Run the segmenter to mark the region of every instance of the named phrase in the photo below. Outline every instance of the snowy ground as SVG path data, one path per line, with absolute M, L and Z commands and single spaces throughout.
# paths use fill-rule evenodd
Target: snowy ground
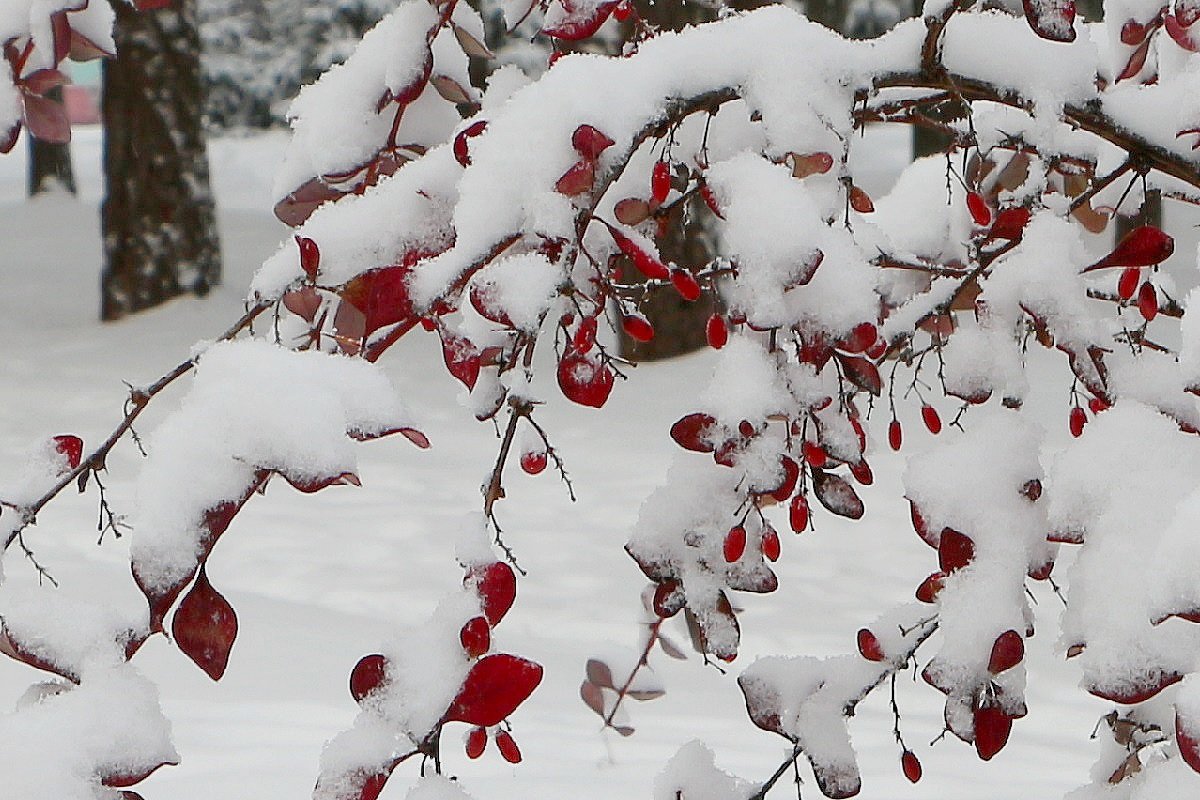
M 649 797 L 653 775 L 684 742 L 700 737 L 716 751 L 718 766 L 755 781 L 768 777 L 784 755 L 783 741 L 757 730 L 746 717 L 733 679 L 756 655 L 772 653 L 827 655 L 853 650 L 855 631 L 894 603 L 909 600 L 917 578 L 935 568 L 935 555 L 912 534 L 899 482 L 902 459 L 882 450 L 871 455 L 878 483 L 864 494 L 868 515 L 859 525 L 820 515 L 815 533 L 785 539 L 778 593 L 742 597 L 743 652 L 727 676 L 693 658 L 685 662 L 654 659 L 667 696 L 631 707 L 632 738 L 605 734 L 577 694 L 588 656 L 634 651 L 642 577 L 621 549 L 642 500 L 661 479 L 676 449 L 666 434 L 671 422 L 692 409 L 682 385 L 703 386 L 711 360 L 702 354 L 638 369 L 601 412 L 570 405 L 549 385 L 542 421 L 566 459 L 580 499 L 573 505 L 552 473 L 509 476 L 499 518 L 529 577 L 520 583 L 517 605 L 497 632 L 499 647 L 545 664 L 546 682 L 512 719 L 526 763 L 513 768 L 493 753 L 469 763 L 448 736 L 447 766 L 478 799 Z M 370 443 L 360 449 L 361 488 L 337 487 L 305 497 L 280 484 L 248 505 L 216 549 L 208 574 L 240 614 L 241 630 L 225 680 L 215 685 L 160 636 L 134 662 L 157 682 L 184 762 L 139 786 L 147 799 L 298 798 L 310 793 L 322 742 L 349 724 L 357 709 L 346 689 L 346 676 L 359 656 L 376 650 L 396 624 L 419 623 L 462 576 L 452 557 L 455 531 L 480 504 L 478 487 L 495 454 L 491 426 L 477 424 L 456 404 L 457 390 L 427 335 L 397 347 L 386 363 L 435 447 L 420 453 L 402 440 Z M 256 267 L 287 233 L 268 213 L 271 174 L 283 140 L 277 136 L 217 141 L 212 153 L 226 261 L 226 284 L 205 300 L 186 300 L 114 325 L 98 324 L 99 133 L 79 131 L 74 150 L 82 198 L 23 201 L 23 148 L 0 161 L 0 371 L 0 474 L 18 468 L 13 455 L 36 437 L 72 431 L 95 443 L 120 417 L 125 382 L 146 383 L 185 358 L 191 343 L 216 334 L 238 315 L 245 286 Z M 1077 675 L 1055 650 L 1059 601 L 1039 586 L 1039 628 L 1030 646 L 1029 716 L 1015 725 L 1010 746 L 987 765 L 953 738 L 929 747 L 941 729 L 941 695 L 905 675 L 898 687 L 904 734 L 925 765 L 925 779 L 914 787 L 901 777 L 886 691 L 864 703 L 851 727 L 864 772 L 863 798 L 1052 798 L 1084 782 L 1095 749 L 1087 737 L 1107 705 L 1076 689 Z M 95 542 L 96 495 L 91 491 L 50 504 L 28 540 L 65 590 L 125 601 L 131 586 L 123 541 Z M 129 508 L 129 488 L 141 456 L 130 443 L 115 451 L 106 480 L 116 510 Z M 8 707 L 39 675 L 7 660 L 0 664 L 0 708 Z M 181 394 L 177 389 L 157 402 L 138 429 L 147 433 Z M 398 771 L 383 797 L 402 798 L 414 775 L 408 764 Z M 893 145 L 891 162 L 876 165 L 867 188 L 877 190 L 900 155 Z M 909 418 L 905 449 L 923 449 L 930 441 Z M 32 570 L 12 555 L 5 568 L 12 580 L 32 580 Z M 1046 425 L 1065 432 L 1064 398 L 1058 397 Z M 819 796 L 808 777 L 804 797 Z

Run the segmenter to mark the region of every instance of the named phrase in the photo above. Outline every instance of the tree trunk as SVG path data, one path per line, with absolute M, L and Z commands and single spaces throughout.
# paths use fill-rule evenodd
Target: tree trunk
M 32 197 L 39 194 L 62 189 L 74 195 L 76 190 L 69 145 L 65 143 L 59 144 L 41 141 L 31 135 L 27 135 L 28 147 L 28 178 L 27 185 L 28 195 Z M 56 102 L 62 103 L 62 87 L 56 87 L 47 93 L 47 97 Z
M 112 320 L 187 293 L 203 295 L 220 281 L 221 262 L 202 120 L 203 103 L 195 0 L 178 0 L 166 9 L 138 12 L 124 2 L 113 3 L 117 18 L 114 32 L 120 57 L 104 64 L 102 104 L 105 139 L 103 163 L 107 192 L 101 213 L 106 264 L 102 276 L 102 319 Z

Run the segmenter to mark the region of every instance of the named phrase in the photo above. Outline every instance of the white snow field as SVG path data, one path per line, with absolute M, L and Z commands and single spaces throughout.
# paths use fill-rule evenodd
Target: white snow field
M 635 369 L 602 411 L 571 405 L 551 384 L 539 387 L 550 402 L 538 415 L 566 462 L 579 500 L 573 504 L 551 468 L 535 478 L 511 468 L 498 518 L 528 577 L 519 582 L 517 604 L 496 632 L 496 647 L 544 664 L 545 681 L 511 719 L 525 763 L 510 766 L 491 747 L 479 761 L 467 761 L 458 739 L 467 726 L 447 726 L 443 765 L 476 800 L 520 798 L 650 798 L 654 776 L 681 746 L 698 737 L 715 751 L 717 766 L 756 783 L 768 778 L 787 753 L 784 741 L 752 726 L 734 680 L 759 654 L 830 655 L 854 651 L 856 630 L 911 596 L 917 580 L 936 567 L 936 555 L 912 533 L 900 480 L 904 456 L 930 446 L 913 407 L 904 408 L 905 451 L 898 457 L 873 437 L 874 487 L 862 490 L 868 514 L 857 524 L 817 511 L 816 532 L 784 538 L 777 593 L 741 596 L 742 652 L 724 675 L 695 655 L 680 663 L 655 652 L 651 663 L 668 693 L 628 708 L 633 737 L 604 732 L 577 693 L 588 656 L 634 657 L 645 579 L 622 549 L 641 503 L 661 480 L 677 448 L 668 435 L 669 424 L 690 411 L 714 361 L 709 352 Z M 345 684 L 358 657 L 378 650 L 397 625 L 420 624 L 463 576 L 453 557 L 457 533 L 481 507 L 479 486 L 496 457 L 492 424 L 479 424 L 458 404 L 459 385 L 445 372 L 435 337 L 417 330 L 381 362 L 434 447 L 420 452 L 398 436 L 358 446 L 360 487 L 338 486 L 303 496 L 279 481 L 248 503 L 214 551 L 207 574 L 238 612 L 240 631 L 225 678 L 215 684 L 162 637 L 155 637 L 133 661 L 158 686 L 182 764 L 161 770 L 136 788 L 149 800 L 295 800 L 311 793 L 323 743 L 350 724 L 357 710 Z M 24 145 L 0 161 L 0 480 L 21 470 L 20 455 L 32 442 L 57 433 L 78 433 L 90 447 L 117 424 L 128 383 L 146 384 L 187 357 L 193 343 L 216 335 L 237 317 L 252 273 L 289 233 L 270 214 L 271 180 L 287 137 L 271 135 L 216 140 L 211 152 L 225 256 L 225 284 L 206 298 L 182 300 L 116 324 L 98 323 L 100 252 L 98 225 L 100 132 L 83 128 L 73 144 L 81 197 L 24 200 Z M 1038 628 L 1029 646 L 1028 716 L 1015 724 L 1009 746 L 988 764 L 951 736 L 929 746 L 942 729 L 942 697 L 911 672 L 896 683 L 905 739 L 924 764 L 924 780 L 911 786 L 901 774 L 886 684 L 862 705 L 850 728 L 863 771 L 862 798 L 1054 798 L 1085 782 L 1099 745 L 1088 737 L 1109 704 L 1084 694 L 1056 642 L 1061 602 L 1042 584 L 1036 585 Z M 95 486 L 50 503 L 26 539 L 63 591 L 121 605 L 141 601 L 129 576 L 127 540 L 97 542 Z M 115 449 L 104 481 L 114 511 L 130 512 L 132 483 L 143 459 L 128 440 Z M 866 189 L 877 193 L 902 161 L 906 132 L 874 137 L 884 156 L 870 164 Z M 0 662 L 0 709 L 7 711 L 41 674 L 7 658 Z M 148 435 L 186 390 L 182 384 L 156 400 L 136 429 Z M 1066 438 L 1065 397 L 1035 397 L 1046 409 L 1045 426 Z M 417 777 L 416 763 L 399 766 L 382 797 L 403 798 Z M 3 563 L 6 581 L 36 582 L 33 568 L 15 551 Z M 820 795 L 802 763 L 803 797 Z M 690 652 L 680 619 L 666 628 Z M 785 778 L 770 797 L 793 796 Z

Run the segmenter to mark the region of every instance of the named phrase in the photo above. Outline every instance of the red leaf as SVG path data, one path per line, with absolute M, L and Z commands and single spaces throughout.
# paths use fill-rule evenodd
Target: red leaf
M 194 584 L 177 609 L 172 622 L 172 633 L 178 647 L 185 654 L 215 681 L 223 677 L 238 628 L 237 618 L 233 609 L 223 596 L 214 589 L 207 579 L 205 569 L 201 566 Z
M 164 761 L 141 769 L 132 773 L 114 773 L 101 776 L 101 785 L 112 788 L 123 788 L 135 785 L 144 780 L 163 766 L 176 766 L 179 761 Z M 131 792 L 123 794 L 137 794 Z
M 23 91 L 24 113 L 24 122 L 32 136 L 47 143 L 60 144 L 68 143 L 71 138 L 71 126 L 62 103 Z
M 12 150 L 19 138 L 23 123 L 19 120 L 5 131 L 0 132 L 0 154 L 7 154 Z
M 556 191 L 568 197 L 578 196 L 591 190 L 595 181 L 595 162 L 588 159 L 580 159 L 559 178 L 555 185 Z
M 614 216 L 623 224 L 633 226 L 645 221 L 652 213 L 649 204 L 644 199 L 633 197 L 628 197 L 617 202 L 614 207 Z
M 975 745 L 978 754 L 981 760 L 989 760 L 994 756 L 1006 745 L 1011 730 L 1012 718 L 997 706 L 988 706 L 976 709 L 974 713 Z
M 702 453 L 710 453 L 715 449 L 713 443 L 709 438 L 716 424 L 715 418 L 710 415 L 702 413 L 693 413 L 685 416 L 672 425 L 670 435 L 675 442 L 685 449 Z
M 56 452 L 66 457 L 70 469 L 74 471 L 80 464 L 82 459 L 83 445 L 83 441 L 78 436 L 70 435 L 55 435 L 53 439 Z
M 1164 18 L 1164 27 L 1171 39 L 1182 48 L 1190 52 L 1200 52 L 1200 42 L 1192 36 L 1188 26 L 1183 25 L 1180 19 L 1174 14 L 1169 13 Z
M 352 670 L 349 681 L 350 694 L 359 704 L 385 681 L 387 660 L 382 654 L 371 654 L 361 658 Z
M 40 69 L 26 76 L 21 82 L 27 91 L 38 96 L 43 96 L 52 89 L 65 84 L 69 82 L 68 76 L 56 69 Z
M 361 486 L 361 480 L 353 472 L 343 472 L 327 475 L 313 475 L 301 474 L 280 470 L 279 472 L 289 484 L 302 493 L 311 494 L 333 485 L 346 485 Z
M 568 349 L 559 360 L 557 376 L 559 386 L 565 397 L 574 402 L 589 407 L 600 408 L 606 403 L 614 384 L 614 378 L 610 369 L 602 363 L 572 349 Z
M 284 307 L 292 313 L 310 323 L 314 321 L 317 313 L 321 307 L 322 299 L 318 292 L 311 286 L 305 286 L 300 289 L 287 292 L 283 295 L 282 300 Z
M 916 598 L 922 602 L 931 604 L 935 602 L 937 597 L 944 585 L 946 574 L 939 571 L 928 576 L 918 587 L 915 593 Z
M 849 197 L 850 205 L 852 209 L 861 214 L 873 213 L 874 209 L 874 205 L 869 195 L 858 186 L 851 186 Z
M 1031 214 L 1029 210 L 1023 207 L 1013 207 L 1000 210 L 997 214 L 995 221 L 988 235 L 994 238 L 1012 240 L 1018 240 L 1022 238 L 1024 228 L 1030 220 Z
M 483 614 L 489 624 L 493 626 L 498 624 L 514 603 L 516 592 L 516 579 L 514 571 L 506 562 L 494 562 L 483 567 L 472 568 L 464 580 L 465 585 L 473 587 L 482 601 Z
M 319 178 L 312 178 L 290 193 L 274 207 L 274 214 L 282 222 L 290 227 L 297 227 L 305 222 L 317 207 L 328 201 L 342 197 L 343 193 L 331 187 Z
M 173 0 L 134 0 L 135 7 L 140 11 L 152 11 L 167 8 L 172 5 Z
M 612 139 L 591 125 L 584 124 L 578 126 L 572 134 L 572 145 L 583 158 L 592 161 L 598 159 L 602 152 L 615 143 Z
M 1200 741 L 1188 730 L 1189 726 L 1186 726 L 1177 708 L 1175 726 L 1176 740 L 1180 753 L 1186 764 L 1200 774 Z
M 1026 18 L 1030 26 L 1039 37 L 1056 42 L 1072 42 L 1077 37 L 1073 25 L 1076 13 L 1074 0 L 1023 0 L 1023 6 Z
M 1119 82 L 1133 77 L 1140 73 L 1145 65 L 1150 47 L 1150 39 L 1147 39 L 1132 53 L 1126 65 L 1120 73 L 1116 76 L 1115 82 Z
M 994 642 L 990 655 L 988 669 L 993 674 L 998 674 L 1014 667 L 1022 661 L 1024 656 L 1024 644 L 1023 639 L 1017 631 L 1010 629 L 999 635 Z
M 1094 686 L 1085 687 L 1090 694 L 1114 702 L 1125 704 L 1135 704 L 1143 702 L 1153 697 L 1167 687 L 1181 681 L 1184 677 L 1181 673 L 1173 672 L 1167 672 L 1157 669 L 1134 684 L 1126 686 L 1113 688 L 1101 688 Z
M 823 506 L 832 513 L 852 519 L 860 519 L 863 515 L 865 510 L 862 502 L 853 488 L 845 479 L 833 473 L 815 469 L 812 470 L 813 484 L 816 496 Z
M 974 557 L 975 551 L 974 543 L 969 537 L 954 529 L 947 527 L 941 531 L 938 547 L 939 565 L 942 572 L 949 573 L 967 566 Z
M 461 382 L 469 389 L 473 389 L 477 381 L 481 367 L 481 359 L 480 352 L 470 340 L 463 337 L 459 337 L 446 331 L 440 332 L 444 362 L 449 373 Z
M 567 41 L 578 41 L 592 36 L 607 19 L 620 0 L 605 0 L 595 7 L 588 9 L 587 13 L 567 14 L 559 21 L 542 29 L 542 33 L 553 38 L 561 39 Z
M 848 356 L 838 353 L 836 356 L 847 379 L 857 387 L 875 396 L 880 396 L 882 388 L 882 381 L 877 366 L 869 360 L 861 356 Z
M 493 654 L 483 658 L 474 664 L 446 714 L 447 721 L 459 721 L 481 726 L 497 725 L 506 718 L 534 691 L 541 681 L 543 672 L 542 667 L 534 662 L 507 654 Z
M 1119 267 L 1143 267 L 1157 264 L 1167 259 L 1174 252 L 1174 239 L 1157 227 L 1145 225 L 1134 229 L 1124 236 L 1111 253 L 1081 271 L 1084 273 L 1104 268 Z
M 486 129 L 488 122 L 481 120 L 473 123 L 456 135 L 453 141 L 453 153 L 456 159 L 464 168 L 470 165 L 471 161 L 469 153 L 469 139 L 479 135 Z M 456 34 L 461 30 L 456 27 Z
M 320 260 L 320 251 L 315 241 L 310 238 L 296 235 L 295 238 L 299 251 L 300 257 L 300 266 L 310 279 L 315 279 L 319 268 Z
M 866 628 L 861 628 L 857 634 L 857 643 L 858 649 L 863 658 L 869 661 L 880 662 L 887 660 L 878 639 L 873 632 Z
M 61 11 L 51 15 L 50 19 L 52 32 L 54 55 L 54 65 L 58 64 L 69 55 L 71 43 L 71 29 L 66 12 Z
M 412 265 L 418 258 L 416 253 L 405 256 L 405 263 L 368 271 L 361 274 L 347 284 L 342 293 L 343 298 L 363 313 L 365 320 L 365 335 L 369 336 L 373 332 L 383 327 L 410 319 L 415 314 L 407 284 Z
M 790 498 L 795 490 L 800 474 L 800 467 L 793 459 L 787 456 L 780 456 L 780 464 L 783 475 L 783 481 L 769 493 L 776 501 L 783 502 Z

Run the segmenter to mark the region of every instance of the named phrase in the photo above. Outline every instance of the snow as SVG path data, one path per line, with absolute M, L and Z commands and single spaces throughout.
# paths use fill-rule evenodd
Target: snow
M 471 763 L 457 749 L 457 724 L 446 727 L 442 764 L 483 797 L 745 796 L 780 765 L 782 741 L 751 726 L 735 681 L 777 699 L 780 732 L 802 747 L 822 787 L 878 798 L 902 795 L 1009 798 L 1058 794 L 1089 779 L 1087 733 L 1109 705 L 1072 689 L 1075 682 L 1109 695 L 1146 688 L 1160 668 L 1186 673 L 1196 667 L 1197 632 L 1166 613 L 1196 610 L 1188 578 L 1199 557 L 1188 535 L 1197 510 L 1194 440 L 1163 412 L 1194 421 L 1195 403 L 1161 398 L 1182 388 L 1168 360 L 1113 363 L 1116 406 L 1094 418 L 1079 441 L 1065 441 L 1063 355 L 1034 348 L 1025 355 L 1039 380 L 1023 386 L 1010 337 L 1025 308 L 1039 314 L 1062 346 L 1110 343 L 1117 326 L 1085 305 L 1080 267 L 1092 261 L 1075 229 L 1046 210 L 984 284 L 979 318 L 946 353 L 947 385 L 968 395 L 991 389 L 1023 401 L 1021 409 L 972 410 L 935 440 L 911 420 L 916 404 L 900 403 L 909 432 L 903 456 L 871 448 L 876 484 L 859 488 L 869 513 L 856 525 L 816 510 L 815 530 L 789 538 L 782 561 L 768 566 L 757 542 L 782 510 L 766 503 L 757 517 L 730 515 L 750 488 L 779 481 L 779 448 L 796 433 L 768 423 L 797 404 L 812 412 L 835 387 L 800 366 L 781 374 L 762 345 L 736 334 L 725 348 L 634 370 L 606 408 L 584 413 L 561 400 L 542 353 L 534 380 L 505 377 L 521 396 L 548 399 L 537 412 L 581 497 L 575 506 L 554 474 L 507 473 L 496 517 L 523 568 L 519 600 L 492 645 L 545 665 L 546 681 L 510 720 L 526 758 L 518 769 L 489 754 Z M 494 459 L 492 429 L 469 419 L 495 389 L 493 375 L 468 399 L 444 373 L 437 337 L 413 333 L 378 367 L 327 353 L 283 350 L 264 323 L 257 340 L 195 346 L 237 317 L 254 269 L 252 291 L 273 296 L 300 278 L 295 242 L 266 214 L 270 164 L 284 150 L 277 137 L 216 143 L 213 160 L 230 262 L 227 288 L 104 328 L 94 322 L 98 240 L 93 221 L 98 133 L 86 130 L 77 144 L 84 198 L 20 201 L 21 155 L 0 160 L 3 256 L 0 331 L 11 352 L 0 368 L 0 447 L 13 458 L 66 430 L 96 443 L 119 417 L 124 380 L 141 387 L 191 353 L 199 367 L 156 402 L 103 473 L 105 499 L 134 533 L 92 546 L 98 487 L 54 501 L 24 539 L 64 588 L 43 586 L 15 547 L 7 560 L 0 612 L 13 642 L 79 680 L 78 688 L 27 687 L 36 673 L 16 663 L 0 663 L 0 687 L 23 710 L 0 718 L 0 763 L 17 796 L 94 797 L 94 778 L 184 761 L 147 779 L 144 792 L 186 799 L 254 791 L 268 800 L 304 794 L 322 771 L 317 797 L 344 798 L 435 727 L 470 664 L 451 632 L 480 611 L 460 566 L 486 561 L 478 487 Z M 728 122 L 772 156 L 843 148 L 850 119 L 812 114 L 848 101 L 851 85 L 917 48 L 919 22 L 849 50 L 784 9 L 767 9 L 701 32 L 707 73 L 681 36 L 657 37 L 634 59 L 571 56 L 535 86 L 505 79 L 464 171 L 444 146 L 383 184 L 316 213 L 302 230 L 322 247 L 321 284 L 332 285 L 433 242 L 439 249 L 410 288 L 426 304 L 514 229 L 567 236 L 581 204 L 548 189 L 575 160 L 570 132 L 587 119 L 619 142 L 597 162 L 602 177 L 668 98 L 720 85 L 740 85 L 763 123 Z M 728 244 L 747 274 L 724 298 L 750 315 L 779 295 L 760 323 L 793 323 L 836 337 L 879 312 L 870 294 L 879 272 L 836 220 L 845 175 L 792 177 L 785 166 L 714 145 L 713 187 L 729 215 Z M 167 641 L 155 636 L 129 667 L 120 662 L 125 635 L 145 630 L 127 570 L 132 556 L 142 585 L 163 590 L 187 581 L 205 549 L 204 512 L 247 495 L 265 469 L 317 481 L 353 472 L 364 486 L 334 486 L 307 498 L 274 481 L 266 498 L 253 497 L 215 549 L 207 567 L 243 622 L 226 679 L 212 686 Z M 626 741 L 601 730 L 577 694 L 587 657 L 639 644 L 641 579 L 623 544 L 650 574 L 680 581 L 711 652 L 738 661 L 727 671 L 650 656 L 666 695 L 624 711 L 638 731 Z M 945 579 L 931 676 L 952 690 L 946 701 L 918 682 L 897 681 L 895 701 L 927 775 L 918 788 L 902 783 L 887 690 L 859 699 L 887 670 L 854 652 L 853 632 L 872 619 L 891 660 L 925 631 L 911 581 L 936 566 L 930 550 L 908 531 L 905 491 L 941 537 L 951 527 L 974 543 L 974 559 Z M 371 73 L 355 114 L 336 117 L 339 71 L 298 103 L 299 127 L 278 186 L 358 164 L 372 149 L 340 126 L 381 132 L 371 103 L 424 67 L 378 37 L 348 69 Z M 521 329 L 533 331 L 564 278 L 542 254 L 509 254 L 471 279 Z M 926 747 L 948 724 L 963 733 L 983 686 L 1003 690 L 1005 711 L 1027 710 L 1003 754 L 1004 781 L 952 740 Z M 1084 37 L 1052 58 L 1059 72 L 1029 60 L 1013 76 L 987 57 L 970 61 L 979 78 L 1030 81 L 1039 113 L 1078 99 L 1091 46 Z M 967 223 L 958 210 L 907 236 L 907 184 L 876 218 L 850 217 L 868 238 L 942 256 Z M 707 409 L 730 437 L 745 419 L 755 431 L 729 471 L 676 447 L 665 433 L 676 418 Z M 1087 547 L 1059 554 L 1072 603 L 1059 631 L 1054 593 L 1024 576 L 1046 560 L 1046 531 L 1079 534 Z M 948 58 L 968 58 L 980 37 L 1003 40 L 1025 23 L 984 14 L 954 19 Z M 447 779 L 420 777 L 416 760 L 399 765 L 384 798 L 459 800 L 466 795 Z M 1194 792 L 1197 777 L 1161 759 L 1121 791 L 1135 798 Z M 409 424 L 397 393 L 428 413 L 419 422 L 436 449 L 418 454 L 405 441 L 352 442 L 348 436 Z M 344 678 L 363 654 L 379 652 L 389 661 L 382 689 L 356 710 Z M 858 442 L 840 407 L 813 414 L 829 450 L 857 454 Z M 1024 665 L 990 676 L 988 654 L 998 634 L 1014 630 L 1026 641 Z M 1115 100 L 1112 109 L 1131 119 L 1148 103 L 1170 104 L 1182 85 L 1170 74 L 1161 89 Z M 887 321 L 894 332 L 948 297 L 944 293 L 902 306 Z M 823 264 L 794 297 L 795 259 L 819 245 Z M 721 543 L 737 523 L 751 535 L 746 557 L 725 564 Z M 616 246 L 598 225 L 586 241 L 600 259 Z M 52 459 L 38 468 L 28 497 L 59 467 Z M 897 281 L 889 289 L 899 303 L 921 287 Z M 1049 500 L 1037 503 L 1029 488 L 1044 472 Z M 418 135 L 445 139 L 448 115 Z M 774 586 L 776 593 L 726 595 L 726 589 Z M 796 69 L 816 85 L 797 99 Z M 1144 711 L 1161 716 L 1176 688 Z M 887 419 L 868 418 L 874 444 Z M 439 70 L 449 44 L 433 43 Z M 474 337 L 481 321 L 454 322 Z M 1062 649 L 1086 645 L 1068 664 Z M 664 627 L 684 638 L 680 619 Z

